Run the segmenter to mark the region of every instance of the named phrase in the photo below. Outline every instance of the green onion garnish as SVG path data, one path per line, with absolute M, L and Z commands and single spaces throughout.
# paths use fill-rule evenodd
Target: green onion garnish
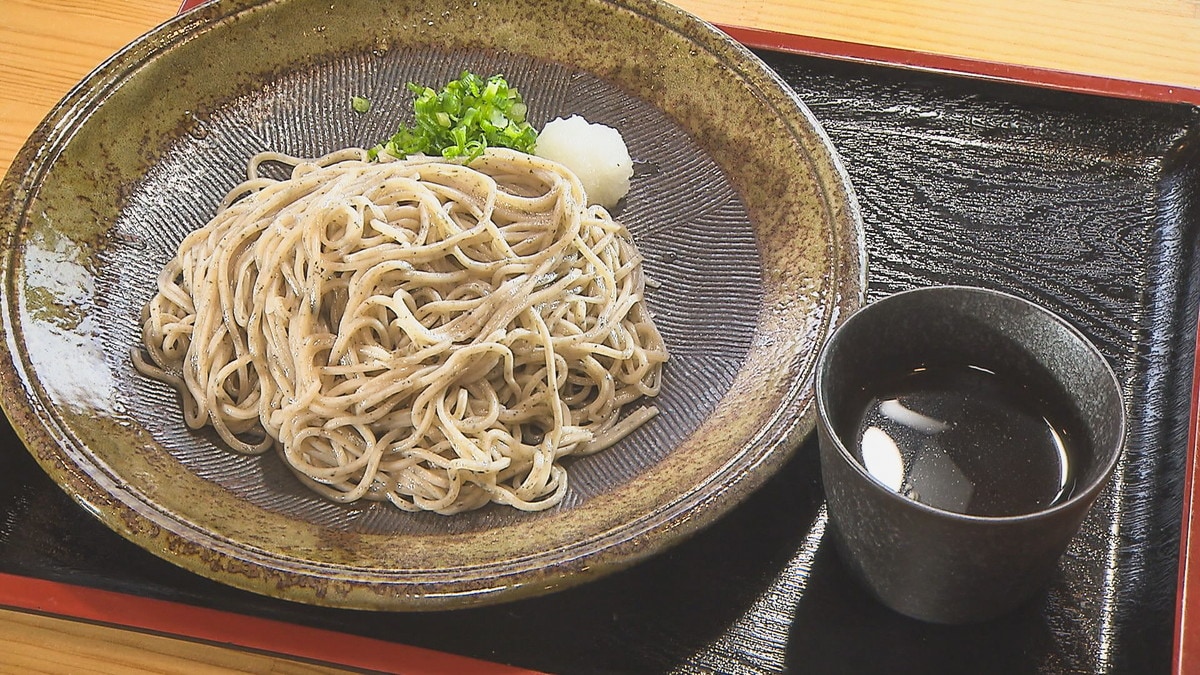
M 429 87 L 408 83 L 408 88 L 414 95 L 414 122 L 412 126 L 401 125 L 395 134 L 369 152 L 372 159 L 382 151 L 399 158 L 414 154 L 440 154 L 445 158 L 466 157 L 468 162 L 482 154 L 487 147 L 505 147 L 524 152 L 532 152 L 536 141 L 537 131 L 525 121 L 527 108 L 516 88 L 510 86 L 502 75 L 493 75 L 486 80 L 464 69 L 459 79 L 450 82 L 439 92 Z

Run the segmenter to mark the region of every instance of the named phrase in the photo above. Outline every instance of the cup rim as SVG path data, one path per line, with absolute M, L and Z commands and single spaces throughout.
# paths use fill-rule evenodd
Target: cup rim
M 822 430 L 833 443 L 841 459 L 870 484 L 872 489 L 912 508 L 935 515 L 969 522 L 990 523 L 1015 523 L 1049 518 L 1059 513 L 1090 505 L 1109 481 L 1124 451 L 1127 423 L 1125 392 L 1110 363 L 1090 339 L 1065 318 L 1035 302 L 1008 292 L 968 285 L 951 284 L 919 287 L 897 292 L 865 304 L 848 317 L 828 336 L 819 353 L 815 370 L 814 395 L 817 411 L 817 422 Z M 1043 314 L 1062 327 L 1084 346 L 1085 350 L 1098 360 L 1117 397 L 1119 411 L 1116 434 L 1120 446 L 1109 457 L 1095 479 L 1063 501 L 1049 507 L 1027 513 L 996 516 L 962 513 L 927 504 L 904 496 L 888 488 L 872 475 L 850 452 L 841 438 L 833 428 L 823 386 L 827 376 L 827 360 L 834 344 L 850 325 L 864 321 L 859 317 L 881 303 L 889 304 L 908 296 L 930 292 L 953 293 L 969 293 L 995 296 L 1007 302 L 1016 302 Z

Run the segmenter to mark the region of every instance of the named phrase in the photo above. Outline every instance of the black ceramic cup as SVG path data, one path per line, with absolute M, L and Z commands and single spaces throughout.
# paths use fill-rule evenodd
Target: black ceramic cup
M 1045 589 L 1086 514 L 1109 479 L 1124 443 L 1125 413 L 1119 385 L 1105 357 L 1076 329 L 1048 310 L 1012 295 L 971 287 L 945 285 L 899 293 L 865 306 L 844 322 L 829 339 L 820 356 L 816 380 L 821 467 L 832 531 L 841 558 L 863 585 L 884 604 L 910 617 L 937 623 L 966 623 L 991 619 L 1014 609 Z

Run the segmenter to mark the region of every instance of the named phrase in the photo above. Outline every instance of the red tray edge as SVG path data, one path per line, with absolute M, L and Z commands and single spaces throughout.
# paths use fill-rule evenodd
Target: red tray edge
M 719 25 L 720 29 L 747 46 L 775 51 L 823 57 L 924 71 L 1109 97 L 1168 103 L 1181 103 L 1200 105 L 1200 89 L 1070 72 L 1040 67 L 1018 65 L 904 49 L 895 48 L 737 26 Z M 191 3 L 193 7 L 205 0 L 185 0 L 185 6 Z
M 375 672 L 393 672 L 399 669 L 410 675 L 439 675 L 470 672 L 491 675 L 535 675 L 539 672 L 429 649 L 225 611 L 12 574 L 0 573 L 0 607 L 113 626 L 188 640 Z
M 1182 510 L 1173 663 L 1173 672 L 1182 675 L 1186 675 L 1190 655 L 1200 651 L 1200 626 L 1194 625 L 1193 621 L 1200 619 L 1200 600 L 1190 597 L 1200 591 L 1200 533 L 1193 528 L 1198 516 L 1197 509 L 1200 505 L 1200 450 L 1197 446 L 1200 441 L 1200 321 L 1198 321 L 1194 359 L 1192 390 L 1191 398 Z

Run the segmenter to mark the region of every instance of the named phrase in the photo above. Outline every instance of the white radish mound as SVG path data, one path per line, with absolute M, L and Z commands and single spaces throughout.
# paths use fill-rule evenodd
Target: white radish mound
M 537 156 L 557 162 L 565 166 L 578 176 L 584 188 L 589 205 L 599 205 L 611 210 L 629 190 L 633 167 L 628 150 L 619 132 L 602 124 L 594 124 L 575 114 L 566 119 L 558 118 L 546 124 L 538 135 L 535 150 Z

